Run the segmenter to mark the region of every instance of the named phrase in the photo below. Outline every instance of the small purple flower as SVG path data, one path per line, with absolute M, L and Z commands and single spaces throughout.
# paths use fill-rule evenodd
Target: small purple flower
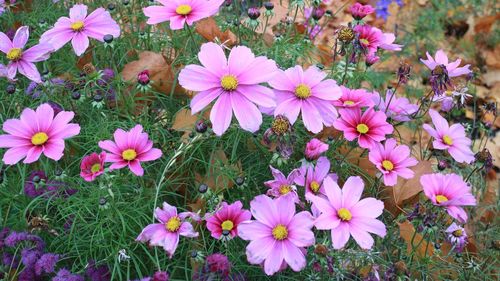
M 33 267 L 38 260 L 41 254 L 39 251 L 30 249 L 28 248 L 24 248 L 21 252 L 21 260 L 23 264 L 27 267 Z
M 267 191 L 267 195 L 272 196 L 276 198 L 281 197 L 287 197 L 295 203 L 299 203 L 299 197 L 298 197 L 294 183 L 297 177 L 300 176 L 300 171 L 296 169 L 289 173 L 287 177 L 280 171 L 270 166 L 274 179 L 263 183 L 270 189 Z
M 88 279 L 92 281 L 107 281 L 111 280 L 111 274 L 107 265 L 102 265 L 98 266 L 96 265 L 94 260 L 90 260 L 87 268 L 85 273 Z
M 113 70 L 109 68 L 106 68 L 102 70 L 102 76 L 101 78 L 105 81 L 109 83 L 110 82 L 114 79 L 115 75 L 114 71 Z
M 207 265 L 210 272 L 215 273 L 219 273 L 222 277 L 228 276 L 231 269 L 231 264 L 226 256 L 220 253 L 217 253 L 207 256 L 206 261 L 206 265 Z
M 466 232 L 464 228 L 460 226 L 455 223 L 453 223 L 446 229 L 446 233 L 448 233 L 448 238 L 450 242 L 454 247 L 457 252 L 461 252 L 465 246 L 468 242 L 468 237 Z
M 43 273 L 54 273 L 56 264 L 59 260 L 59 255 L 51 253 L 45 253 L 36 261 L 35 266 L 35 271 L 36 275 L 40 275 Z
M 84 281 L 84 278 L 80 275 L 74 274 L 69 271 L 69 270 L 63 268 L 59 270 L 56 276 L 52 278 L 52 281 Z
M 169 281 L 169 274 L 166 272 L 160 271 L 158 271 L 154 273 L 153 277 L 153 281 Z
M 149 70 L 146 69 L 146 70 L 141 71 L 137 76 L 137 80 L 139 84 L 144 86 L 149 84 L 150 83 L 150 79 Z

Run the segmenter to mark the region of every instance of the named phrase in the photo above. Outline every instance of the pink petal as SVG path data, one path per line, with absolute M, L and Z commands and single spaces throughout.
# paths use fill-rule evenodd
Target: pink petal
M 70 8 L 69 15 L 71 20 L 76 21 L 83 21 L 87 15 L 87 6 L 82 4 L 77 4 Z
M 254 198 L 250 203 L 250 210 L 253 216 L 259 221 L 272 228 L 278 223 L 278 219 L 279 215 L 274 203 L 272 199 L 267 196 L 263 195 L 259 195 Z
M 219 88 L 209 90 L 200 92 L 193 97 L 190 104 L 192 114 L 195 114 L 202 110 L 207 106 L 214 100 L 220 96 L 223 92 L 223 90 Z
M 266 107 L 275 107 L 276 103 L 274 100 L 274 95 L 272 90 L 266 87 L 259 85 L 239 85 L 237 91 L 244 96 L 249 100 L 254 103 L 261 106 Z
M 364 183 L 360 176 L 352 176 L 347 179 L 342 189 L 342 193 L 343 207 L 349 209 L 353 206 L 359 201 L 363 191 L 364 187 Z
M 200 51 L 198 55 L 199 59 L 203 66 L 213 73 L 218 77 L 222 74 L 224 74 L 227 67 L 227 61 L 223 49 L 218 45 L 214 43 L 209 42 L 202 45 Z
M 0 51 L 6 54 L 13 48 L 12 43 L 10 39 L 5 33 L 1 32 L 0 33 Z
M 60 160 L 62 158 L 65 146 L 64 141 L 65 140 L 59 139 L 49 139 L 49 140 L 44 146 L 43 152 L 45 156 L 56 161 Z
M 17 163 L 26 156 L 28 152 L 32 146 L 17 146 L 19 147 L 14 147 L 7 150 L 4 155 L 3 158 L 3 162 L 8 165 L 13 165 Z
M 18 48 L 23 49 L 27 42 L 29 37 L 29 27 L 27 26 L 21 26 L 16 32 L 13 39 L 12 43 L 12 47 L 14 48 Z
M 253 85 L 270 81 L 277 73 L 277 67 L 274 61 L 261 56 L 262 57 L 256 57 L 238 76 L 238 80 L 239 84 L 244 85 Z
M 192 91 L 211 91 L 215 88 L 219 88 L 219 92 L 222 92 L 220 81 L 220 79 L 211 72 L 205 68 L 201 66 L 195 65 L 187 65 L 180 73 L 178 79 L 180 85 L 185 88 Z
M 220 136 L 228 129 L 231 122 L 232 117 L 232 113 L 231 100 L 230 94 L 224 93 L 219 96 L 212 109 L 210 114 L 210 118 L 212 125 L 213 130 L 216 135 Z
M 266 225 L 259 221 L 247 221 L 240 223 L 238 226 L 238 233 L 240 237 L 241 238 L 245 240 L 258 240 L 266 237 L 271 238 L 272 236 L 272 229 L 270 226 Z
M 340 249 L 344 247 L 348 241 L 350 236 L 349 228 L 349 224 L 343 222 L 339 224 L 339 226 L 331 231 L 332 244 L 335 249 Z
M 266 247 L 271 247 L 272 249 L 266 259 L 264 263 L 264 270 L 267 275 L 272 275 L 280 270 L 282 264 L 284 259 L 284 252 L 282 242 L 277 242 L 273 244 L 275 245 L 269 245 Z
M 162 6 L 150 6 L 148 7 L 143 8 L 143 13 L 144 13 L 147 18 L 148 16 L 147 24 L 153 25 L 156 24 L 170 20 L 168 19 L 176 14 L 175 13 L 172 9 Z
M 330 177 L 328 177 L 324 179 L 323 184 L 324 189 L 330 203 L 333 206 L 335 210 L 342 208 L 342 192 L 340 188 L 336 182 Z
M 274 112 L 274 116 L 282 115 L 286 116 L 291 124 L 294 124 L 297 119 L 298 116 L 303 104 L 300 100 L 294 97 L 292 97 L 287 100 L 278 104 Z
M 19 61 L 18 62 L 18 71 L 29 79 L 35 82 L 39 83 L 43 82 L 41 80 L 40 74 L 37 69 L 35 65 L 33 63 L 22 60 L 21 60 Z
M 242 95 L 237 92 L 235 93 L 227 94 L 231 101 L 231 105 L 234 113 L 242 129 L 252 132 L 256 132 L 259 129 L 262 122 L 262 115 L 258 108 L 251 102 Z
M 260 264 L 266 260 L 274 248 L 274 244 L 277 244 L 276 240 L 271 237 L 265 238 L 257 238 L 248 244 L 246 248 L 246 254 L 248 262 L 252 264 Z
M 241 74 L 245 72 L 249 65 L 252 64 L 255 59 L 255 56 L 249 48 L 245 46 L 237 46 L 233 48 L 232 47 L 228 60 L 229 73 L 237 77 Z
M 43 151 L 43 148 L 40 146 L 32 146 L 28 151 L 24 160 L 23 163 L 27 164 L 32 163 L 37 161 L 41 155 Z
M 128 165 L 131 171 L 137 176 L 143 176 L 144 172 L 144 171 L 141 165 L 139 160 L 133 160 L 135 161 L 130 161 Z
M 304 124 L 305 128 L 307 129 L 313 133 L 319 133 L 323 128 L 322 118 L 318 111 L 311 103 L 306 100 L 304 100 L 302 104 L 302 110 L 301 108 L 302 117 Z
M 371 249 L 374 243 L 374 241 L 370 234 L 362 229 L 358 227 L 353 224 L 350 224 L 350 233 L 359 246 L 363 249 Z
M 89 40 L 87 36 L 83 33 L 80 32 L 80 33 L 75 34 L 72 40 L 71 41 L 73 48 L 77 56 L 81 56 L 87 49 L 89 45 Z
M 139 160 L 143 162 L 148 161 L 152 161 L 157 159 L 161 157 L 162 156 L 162 152 L 161 150 L 156 148 L 152 148 L 152 149 L 146 152 L 139 155 L 138 158 Z
M 302 270 L 306 265 L 306 260 L 304 255 L 300 249 L 289 241 L 282 242 L 284 254 L 284 258 L 286 262 L 292 269 L 293 270 L 297 272 Z

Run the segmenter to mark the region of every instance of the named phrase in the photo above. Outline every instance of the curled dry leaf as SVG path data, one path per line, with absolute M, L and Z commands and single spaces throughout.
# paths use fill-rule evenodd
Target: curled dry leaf
M 192 115 L 190 109 L 185 108 L 178 111 L 175 115 L 173 119 L 172 129 L 177 131 L 184 132 L 182 139 L 185 143 L 188 141 L 190 133 L 194 131 L 196 122 L 201 119 L 208 120 L 210 112 L 209 110 L 204 111 L 203 115 L 198 114 Z
M 242 173 L 241 163 L 230 164 L 228 159 L 223 150 L 216 150 L 212 152 L 210 158 L 209 167 L 205 175 L 202 175 L 198 173 L 195 173 L 195 178 L 197 183 L 200 184 L 204 183 L 204 184 L 208 185 L 211 190 L 217 191 L 233 187 L 234 185 L 233 178 Z
M 224 45 L 228 47 L 233 46 L 237 44 L 237 38 L 235 34 L 228 29 L 225 31 L 223 33 L 212 16 L 201 20 L 196 23 L 195 30 L 199 34 L 204 38 L 209 41 L 219 42 Z
M 401 238 L 403 238 L 407 244 L 407 250 L 408 254 L 414 254 L 418 257 L 422 258 L 426 257 L 433 256 L 435 250 L 433 245 L 429 241 L 425 240 L 422 234 L 416 232 L 415 227 L 407 220 L 401 223 L 398 223 Z

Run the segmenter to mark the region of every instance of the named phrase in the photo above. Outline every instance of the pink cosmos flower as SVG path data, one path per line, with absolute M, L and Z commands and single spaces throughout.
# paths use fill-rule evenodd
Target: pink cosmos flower
M 109 34 L 116 38 L 120 36 L 120 27 L 112 18 L 109 12 L 102 8 L 98 8 L 88 15 L 87 14 L 87 6 L 82 4 L 76 4 L 69 10 L 69 17 L 60 17 L 53 28 L 43 33 L 40 39 L 40 42 L 47 42 L 53 45 L 53 46 L 57 51 L 70 41 L 77 56 L 81 55 L 85 52 L 89 45 L 89 37 L 102 42 L 104 41 L 103 37 Z
M 373 107 L 375 102 L 371 99 L 373 95 L 364 89 L 350 89 L 340 85 L 342 91 L 342 95 L 339 100 L 333 101 L 333 105 L 337 107 L 344 108 L 349 108 L 360 107 L 358 108 L 367 107 Z
M 414 172 L 407 167 L 415 166 L 419 162 L 414 158 L 410 156 L 410 150 L 408 146 L 404 145 L 397 145 L 397 141 L 392 138 L 386 140 L 384 145 L 377 143 L 370 150 L 369 155 L 369 159 L 383 175 L 385 186 L 392 186 L 396 185 L 398 176 L 407 179 L 413 178 Z
M 5 33 L 0 32 L 0 51 L 4 53 L 9 61 L 8 65 L 0 72 L 5 72 L 4 75 L 13 81 L 18 71 L 29 79 L 40 84 L 41 80 L 40 74 L 34 63 L 46 60 L 54 49 L 50 44 L 42 43 L 33 46 L 25 51 L 24 49 L 29 37 L 29 28 L 26 26 L 21 26 L 16 32 L 12 41 L 9 38 Z
M 138 237 L 137 236 L 136 241 L 145 242 L 149 241 L 149 245 L 154 246 L 161 246 L 168 253 L 170 258 L 172 257 L 178 245 L 179 240 L 179 236 L 192 237 L 197 237 L 198 233 L 194 231 L 193 226 L 184 220 L 189 216 L 188 212 L 177 213 L 177 208 L 168 204 L 169 203 L 163 202 L 163 208 L 156 208 L 154 215 L 158 223 L 151 224 L 145 227 Z
M 90 155 L 84 157 L 81 163 L 81 170 L 80 175 L 84 180 L 89 182 L 94 181 L 96 177 L 104 173 L 104 164 L 106 157 L 106 152 L 102 152 L 98 154 L 94 152 Z
M 433 144 L 434 149 L 443 150 L 447 150 L 450 155 L 458 162 L 472 163 L 475 159 L 474 154 L 471 150 L 471 141 L 466 135 L 464 127 L 460 124 L 454 124 L 450 126 L 445 118 L 442 117 L 437 111 L 430 109 L 428 114 L 431 116 L 433 124 L 435 128 L 432 127 L 428 124 L 424 124 L 423 127 L 434 139 Z
M 385 99 L 381 97 L 379 93 L 375 93 L 373 96 L 373 100 L 375 104 L 379 110 L 385 112 L 386 116 L 396 121 L 402 122 L 412 120 L 411 115 L 418 111 L 419 107 L 415 104 L 410 103 L 410 101 L 405 97 L 398 98 L 393 92 L 392 90 L 387 90 Z
M 434 205 L 446 208 L 449 215 L 454 218 L 463 223 L 467 221 L 468 217 L 466 212 L 461 206 L 476 206 L 476 200 L 474 196 L 471 192 L 471 187 L 466 183 L 462 179 L 458 174 L 445 174 L 435 173 L 431 174 L 421 175 L 420 182 L 423 187 L 423 190 L 426 196 L 431 200 Z
M 270 189 L 267 191 L 267 195 L 277 198 L 280 197 L 284 197 L 296 203 L 300 201 L 296 191 L 296 188 L 294 184 L 296 178 L 300 176 L 300 172 L 298 169 L 294 169 L 286 178 L 282 172 L 270 166 L 274 179 L 263 183 Z
M 255 104 L 266 107 L 274 107 L 275 103 L 272 90 L 259 84 L 266 82 L 276 74 L 277 67 L 275 62 L 262 56 L 256 57 L 249 48 L 242 46 L 233 47 L 227 60 L 223 48 L 215 43 L 205 43 L 201 47 L 198 57 L 203 66 L 195 65 L 188 65 L 179 73 L 179 83 L 188 90 L 199 92 L 191 101 L 191 113 L 195 114 L 209 105 L 212 101 L 217 100 L 211 109 L 210 118 L 214 132 L 220 136 L 227 130 L 231 122 L 233 111 L 241 127 L 246 131 L 254 132 L 258 130 L 262 122 L 262 115 Z
M 403 45 L 396 44 L 392 43 L 395 41 L 395 35 L 391 33 L 384 33 L 379 29 L 366 24 L 364 25 L 357 25 L 354 29 L 358 36 L 360 44 L 363 48 L 367 50 L 367 55 L 372 55 L 376 52 L 378 48 L 395 51 L 400 51 Z
M 286 268 L 287 264 L 296 272 L 302 270 L 306 265 L 305 251 L 304 247 L 312 246 L 315 242 L 314 234 L 311 230 L 313 223 L 313 218 L 309 212 L 303 211 L 296 214 L 295 205 L 292 201 L 285 198 L 278 198 L 273 200 L 265 195 L 259 195 L 252 200 L 250 204 L 251 208 L 251 213 L 256 220 L 242 222 L 239 227 L 239 234 L 242 239 L 247 240 L 251 240 L 246 249 L 247 261 L 252 264 L 263 264 L 266 275 L 272 275 L 282 269 Z
M 328 178 L 324 182 L 327 198 L 320 197 L 310 194 L 306 197 L 320 210 L 321 214 L 314 222 L 316 228 L 322 230 L 331 230 L 332 245 L 336 249 L 344 248 L 351 235 L 361 248 L 366 249 L 372 248 L 374 241 L 369 232 L 382 237 L 386 236 L 386 228 L 384 224 L 376 218 L 382 214 L 384 207 L 384 203 L 374 198 L 367 198 L 360 200 L 364 187 L 364 182 L 360 177 L 356 176 L 347 179 L 342 189 L 332 180 Z
M 339 130 L 343 131 L 344 136 L 347 140 L 352 141 L 357 138 L 358 142 L 361 147 L 370 149 L 372 147 L 377 143 L 385 139 L 385 135 L 393 133 L 393 126 L 386 122 L 386 115 L 380 111 L 375 111 L 372 107 L 363 113 L 358 107 L 353 109 L 341 109 L 340 112 L 341 117 L 334 123 L 334 127 Z
M 332 173 L 329 173 L 331 162 L 325 157 L 320 157 L 317 161 L 316 166 L 309 164 L 304 164 L 300 169 L 300 176 L 295 178 L 295 183 L 301 186 L 305 186 L 305 193 L 306 195 L 310 193 L 314 195 L 321 194 L 325 194 L 325 190 L 323 185 L 323 181 L 328 177 L 330 177 L 334 180 L 336 180 L 336 175 Z
M 370 66 L 376 63 L 380 60 L 380 57 L 374 54 L 368 54 L 365 59 L 365 64 L 368 66 Z
M 462 251 L 467 244 L 468 242 L 468 237 L 465 229 L 462 227 L 453 222 L 445 231 L 448 235 L 448 239 L 450 242 L 454 247 L 457 252 L 462 252 Z
M 351 6 L 350 9 L 349 8 L 351 14 L 356 20 L 360 20 L 367 16 L 368 14 L 372 14 L 375 10 L 371 5 L 363 5 L 357 2 Z
M 305 154 L 306 159 L 310 161 L 316 160 L 320 157 L 322 153 L 327 151 L 329 147 L 329 145 L 316 138 L 312 138 L 306 145 Z
M 449 62 L 447 56 L 444 51 L 440 49 L 435 53 L 435 59 L 426 51 L 427 60 L 421 59 L 420 58 L 421 62 L 425 64 L 430 70 L 434 70 L 438 65 L 444 65 L 448 73 L 448 77 L 455 77 L 471 73 L 471 70 L 469 69 L 470 65 L 468 64 L 462 67 L 459 67 L 460 63 L 461 63 L 461 59 L 457 59 L 457 60 L 453 62 Z
M 23 163 L 32 163 L 38 160 L 42 153 L 47 157 L 56 161 L 62 158 L 65 146 L 64 140 L 79 134 L 80 128 L 79 124 L 69 123 L 74 118 L 74 113 L 69 111 L 62 111 L 54 116 L 54 111 L 50 105 L 46 103 L 39 106 L 35 111 L 29 108 L 25 108 L 21 114 L 20 119 L 9 119 L 4 122 L 3 130 L 8 134 L 0 135 L 0 148 L 10 148 L 5 153 L 3 157 L 3 163 L 10 165 L 14 165 L 24 158 Z
M 225 236 L 228 235 L 232 238 L 238 236 L 238 227 L 241 222 L 246 221 L 251 219 L 251 213 L 247 210 L 242 209 L 243 205 L 240 201 L 237 201 L 229 205 L 225 202 L 222 203 L 222 207 L 206 220 L 208 229 L 211 233 L 212 237 L 219 239 L 224 234 Z M 227 234 L 223 233 L 227 231 Z
M 114 133 L 114 142 L 110 140 L 100 141 L 99 143 L 99 147 L 105 150 L 109 153 L 107 156 L 105 161 L 114 163 L 109 168 L 112 170 L 120 169 L 128 166 L 133 173 L 138 176 L 142 176 L 144 173 L 141 162 L 153 161 L 161 157 L 162 153 L 160 149 L 152 148 L 153 142 L 149 138 L 147 133 L 143 133 L 143 128 L 141 125 L 137 125 L 128 132 L 118 128 Z
M 287 117 L 291 124 L 295 123 L 300 111 L 305 126 L 308 130 L 314 133 L 318 133 L 323 129 L 323 125 L 327 126 L 331 126 L 337 117 L 337 112 L 331 102 L 341 97 L 341 91 L 334 79 L 325 79 L 327 75 L 314 66 L 309 67 L 305 72 L 301 66 L 296 66 L 283 71 L 279 69 L 279 72 L 269 83 L 275 90 L 277 102 L 277 106 L 274 111 L 274 116 L 283 115 Z
M 143 9 L 144 14 L 148 17 L 147 23 L 152 25 L 163 22 L 170 21 L 170 29 L 174 30 L 178 30 L 183 28 L 185 24 L 191 25 L 195 22 L 213 15 L 217 13 L 220 7 L 224 2 L 224 0 L 173 0 L 175 1 L 167 0 L 158 0 L 158 2 L 163 5 L 150 6 Z

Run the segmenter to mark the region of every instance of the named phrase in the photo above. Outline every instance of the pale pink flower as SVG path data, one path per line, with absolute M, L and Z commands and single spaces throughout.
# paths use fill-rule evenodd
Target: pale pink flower
M 60 17 L 52 29 L 49 30 L 42 34 L 40 41 L 49 43 L 53 46 L 55 50 L 58 50 L 70 41 L 77 56 L 82 55 L 87 49 L 89 45 L 89 37 L 102 42 L 104 41 L 103 37 L 108 34 L 116 38 L 120 36 L 120 27 L 112 18 L 109 12 L 102 8 L 98 8 L 91 13 L 87 15 L 87 6 L 82 4 L 76 4 L 69 10 L 69 17 Z
M 4 53 L 9 62 L 6 66 L 0 66 L 0 77 L 5 76 L 11 80 L 14 80 L 18 71 L 29 79 L 38 83 L 42 83 L 40 74 L 34 63 L 46 60 L 48 59 L 50 54 L 53 50 L 53 46 L 49 44 L 43 43 L 37 44 L 26 50 L 24 49 L 29 37 L 29 30 L 28 26 L 21 26 L 16 32 L 12 41 L 11 41 L 7 35 L 0 31 L 0 51 Z
M 209 105 L 212 101 L 216 100 L 210 112 L 210 119 L 215 134 L 220 136 L 227 130 L 231 122 L 233 111 L 242 129 L 252 132 L 257 131 L 262 123 L 262 114 L 255 104 L 265 107 L 275 107 L 275 102 L 272 90 L 259 84 L 266 82 L 276 74 L 277 67 L 275 62 L 263 56 L 256 57 L 249 48 L 242 46 L 233 47 L 227 60 L 222 47 L 214 43 L 205 43 L 201 47 L 198 57 L 203 66 L 195 65 L 188 65 L 179 73 L 179 83 L 186 89 L 198 92 L 191 101 L 191 113 L 195 114 Z
M 221 238 L 222 235 L 226 235 L 232 238 L 238 236 L 238 227 L 241 222 L 246 221 L 251 219 L 251 213 L 247 210 L 242 209 L 243 205 L 239 200 L 229 205 L 225 202 L 223 202 L 221 208 L 217 210 L 214 214 L 210 215 L 206 220 L 208 230 L 211 232 L 211 236 L 217 239 Z
M 450 155 L 458 162 L 472 163 L 475 159 L 474 154 L 471 149 L 471 141 L 466 135 L 464 127 L 460 124 L 454 124 L 450 126 L 445 118 L 444 118 L 436 111 L 430 108 L 429 112 L 435 129 L 428 124 L 424 124 L 423 127 L 434 139 L 433 144 L 433 149 L 443 150 L 447 150 Z
M 455 77 L 471 73 L 471 70 L 469 69 L 470 65 L 468 64 L 462 67 L 459 67 L 460 63 L 461 63 L 461 59 L 457 59 L 457 60 L 453 62 L 449 62 L 448 58 L 444 51 L 440 49 L 436 53 L 434 58 L 426 51 L 427 60 L 420 59 L 422 63 L 424 63 L 431 71 L 435 69 L 438 65 L 443 65 L 446 69 L 449 77 Z
M 148 17 L 147 23 L 152 25 L 163 22 L 170 21 L 170 29 L 175 30 L 182 29 L 185 24 L 191 26 L 195 22 L 213 15 L 217 13 L 220 7 L 224 2 L 226 0 L 157 0 L 161 5 L 150 6 L 143 9 L 144 14 Z
M 341 117 L 334 123 L 334 127 L 339 130 L 343 131 L 345 138 L 350 141 L 357 139 L 360 146 L 364 148 L 371 148 L 377 143 L 385 139 L 385 135 L 393 133 L 393 126 L 387 123 L 385 114 L 380 111 L 375 111 L 372 107 L 363 113 L 359 108 L 354 108 L 352 109 L 341 109 L 340 112 Z
M 306 148 L 304 153 L 307 160 L 312 161 L 317 159 L 325 152 L 329 149 L 329 145 L 316 138 L 312 138 L 306 145 Z
M 357 2 L 351 6 L 349 10 L 351 14 L 356 20 L 360 20 L 367 16 L 367 15 L 371 14 L 376 10 L 370 5 L 363 5 Z
M 361 108 L 366 107 L 374 107 L 374 102 L 372 99 L 373 94 L 369 92 L 364 89 L 350 89 L 340 85 L 342 91 L 342 95 L 339 100 L 333 101 L 333 105 L 340 108 L 352 108 L 357 107 Z
M 468 216 L 462 206 L 476 206 L 476 200 L 474 196 L 471 192 L 471 187 L 466 183 L 462 179 L 458 174 L 445 174 L 436 173 L 432 174 L 421 175 L 420 182 L 423 188 L 425 195 L 431 200 L 434 205 L 444 207 L 450 216 L 463 223 L 467 222 Z
M 382 111 L 390 118 L 396 121 L 402 122 L 412 120 L 411 115 L 418 111 L 418 105 L 410 103 L 410 101 L 405 97 L 398 97 L 394 94 L 392 90 L 387 90 L 385 99 L 381 97 L 379 93 L 376 92 L 373 96 L 373 101 L 380 111 Z
M 106 152 L 102 152 L 98 154 L 94 152 L 90 155 L 83 158 L 81 164 L 81 170 L 80 175 L 84 180 L 89 182 L 94 181 L 96 177 L 104 173 L 104 165 L 106 157 Z
M 384 207 L 384 203 L 374 198 L 367 198 L 360 200 L 364 187 L 364 183 L 361 177 L 355 176 L 347 179 L 342 189 L 331 179 L 327 178 L 324 183 L 327 198 L 319 197 L 308 193 L 307 198 L 320 210 L 321 214 L 314 222 L 316 228 L 322 230 L 331 230 L 331 238 L 334 249 L 340 249 L 344 247 L 351 236 L 362 249 L 371 249 L 375 241 L 370 234 L 370 232 L 383 238 L 386 234 L 386 227 L 382 221 L 375 219 L 382 214 Z
M 277 105 L 274 111 L 274 116 L 283 115 L 287 117 L 291 124 L 295 123 L 300 112 L 306 129 L 314 133 L 318 133 L 323 129 L 323 125 L 327 126 L 331 126 L 337 117 L 337 112 L 331 102 L 341 97 L 341 91 L 334 79 L 326 79 L 327 73 L 320 71 L 317 67 L 313 66 L 304 71 L 301 66 L 297 65 L 284 71 L 280 70 L 278 74 L 268 82 L 275 90 Z
M 177 212 L 177 208 L 168 204 L 169 203 L 163 202 L 163 208 L 156 208 L 154 215 L 158 223 L 151 224 L 145 227 L 136 240 L 142 242 L 149 242 L 149 245 L 154 246 L 161 246 L 168 254 L 170 258 L 173 256 L 178 245 L 179 239 L 180 236 L 191 237 L 197 237 L 198 233 L 194 231 L 192 224 L 184 220 L 191 214 L 188 212 L 183 212 L 179 214 Z
M 149 138 L 147 133 L 143 133 L 143 128 L 141 125 L 137 125 L 128 132 L 118 128 L 114 133 L 114 142 L 110 140 L 99 141 L 99 147 L 107 151 L 108 153 L 105 161 L 114 163 L 108 168 L 112 170 L 120 169 L 128 166 L 131 171 L 138 176 L 145 174 L 140 162 L 154 161 L 162 156 L 161 149 L 153 148 L 153 142 Z
M 280 171 L 270 166 L 274 179 L 263 183 L 269 188 L 267 192 L 267 196 L 272 196 L 276 198 L 280 197 L 284 197 L 296 203 L 299 203 L 299 198 L 297 192 L 296 193 L 295 179 L 300 176 L 300 172 L 298 169 L 294 169 L 287 177 Z
M 301 271 L 306 265 L 306 261 L 305 254 L 308 252 L 303 248 L 313 245 L 315 241 L 314 234 L 311 229 L 313 225 L 313 218 L 309 212 L 303 211 L 296 214 L 295 203 L 292 201 L 281 197 L 273 200 L 269 197 L 265 195 L 259 195 L 250 202 L 251 212 L 255 220 L 243 222 L 239 225 L 239 234 L 242 239 L 247 240 L 251 240 L 246 249 L 247 261 L 252 264 L 263 264 L 264 270 L 267 275 L 272 275 L 288 265 L 296 272 Z
M 384 145 L 377 143 L 370 150 L 369 155 L 369 159 L 383 175 L 385 185 L 390 186 L 396 185 L 398 176 L 407 179 L 413 178 L 414 173 L 409 167 L 417 165 L 418 161 L 414 158 L 410 156 L 410 150 L 408 146 L 404 145 L 397 145 L 397 141 L 392 138 L 386 140 Z
M 35 111 L 29 108 L 25 108 L 21 114 L 20 119 L 9 119 L 4 122 L 2 130 L 8 134 L 0 135 L 0 148 L 9 148 L 5 153 L 3 157 L 4 164 L 11 165 L 18 163 L 21 159 L 25 158 L 23 163 L 32 163 L 38 160 L 42 153 L 47 157 L 57 161 L 62 158 L 65 146 L 64 140 L 79 134 L 80 128 L 79 124 L 69 123 L 74 118 L 74 113 L 69 111 L 62 111 L 54 116 L 54 111 L 50 105 L 46 103 L 39 106 Z

